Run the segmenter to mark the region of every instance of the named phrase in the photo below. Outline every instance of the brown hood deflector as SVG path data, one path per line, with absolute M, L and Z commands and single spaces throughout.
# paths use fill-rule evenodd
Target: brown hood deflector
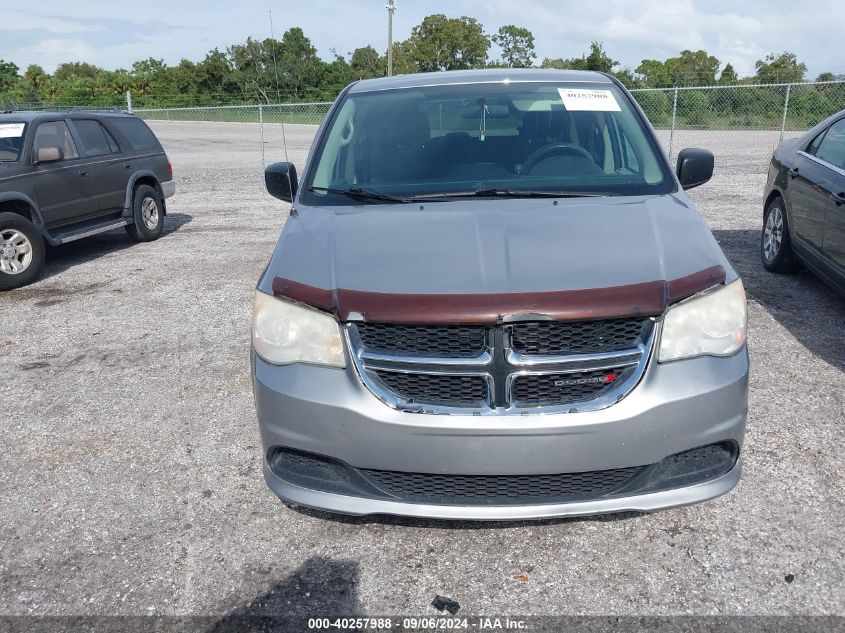
M 523 315 L 556 320 L 580 320 L 640 316 L 656 316 L 663 313 L 668 306 L 725 281 L 726 273 L 721 264 L 674 280 L 658 280 L 623 286 L 589 289 L 491 294 L 410 294 L 374 292 L 344 289 L 324 289 L 279 277 L 273 278 L 272 289 L 274 294 L 330 312 L 342 321 L 363 319 L 371 322 L 417 324 L 494 324 L 511 317 Z

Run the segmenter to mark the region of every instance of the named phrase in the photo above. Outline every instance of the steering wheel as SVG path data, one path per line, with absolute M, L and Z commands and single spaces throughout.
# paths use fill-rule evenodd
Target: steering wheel
M 579 156 L 589 160 L 594 163 L 594 159 L 586 149 L 576 144 L 565 142 L 551 143 L 540 148 L 528 156 L 523 163 L 522 173 L 528 173 L 541 161 L 553 155 L 559 155 L 566 154 Z

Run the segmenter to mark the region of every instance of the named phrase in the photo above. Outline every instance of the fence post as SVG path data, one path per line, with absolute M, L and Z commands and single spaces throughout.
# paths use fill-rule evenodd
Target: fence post
M 672 120 L 670 132 L 669 146 L 669 150 L 668 155 L 671 162 L 672 157 L 673 142 L 676 123 L 676 119 L 678 96 L 679 88 L 676 86 L 674 89 L 673 105 L 672 116 Z
M 781 130 L 780 135 L 780 142 L 782 142 L 784 138 L 788 109 L 792 84 L 788 84 L 786 90 L 785 100 L 783 113 Z
M 127 111 L 131 114 L 133 110 L 132 109 L 132 102 L 131 91 L 127 89 L 126 94 Z
M 261 153 L 261 157 L 262 171 L 265 166 L 265 149 L 264 136 L 263 113 L 263 104 L 259 104 L 259 117 L 260 133 Z

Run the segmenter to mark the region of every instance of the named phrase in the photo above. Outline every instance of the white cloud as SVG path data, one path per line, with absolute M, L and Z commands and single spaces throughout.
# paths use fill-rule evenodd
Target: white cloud
M 74 38 L 47 38 L 30 45 L 13 50 L 8 53 L 8 58 L 18 63 L 16 60 L 28 60 L 20 64 L 22 71 L 28 64 L 37 64 L 51 72 L 58 64 L 69 61 L 80 61 L 94 63 L 98 58 L 97 49 L 86 41 Z
M 96 31 L 102 29 L 96 25 L 84 24 L 68 19 L 30 14 L 26 14 L 19 10 L 3 14 L 2 30 L 39 30 L 51 33 L 82 33 Z
M 404 39 L 426 14 L 441 12 L 453 16 L 467 15 L 478 18 L 490 33 L 505 23 L 528 27 L 534 33 L 538 57 L 576 57 L 586 52 L 592 39 L 604 42 L 605 50 L 625 67 L 636 68 L 644 58 L 664 59 L 686 49 L 704 49 L 724 62 L 729 62 L 742 74 L 753 74 L 755 61 L 770 52 L 792 51 L 809 66 L 809 75 L 823 71 L 845 72 L 841 41 L 838 30 L 822 26 L 845 24 L 845 2 L 839 0 L 596 0 L 448 0 L 406 0 L 400 2 L 394 25 L 396 39 Z M 134 60 L 151 56 L 161 57 L 173 65 L 183 57 L 198 61 L 212 47 L 224 48 L 249 36 L 264 38 L 270 33 L 266 0 L 241 0 L 234 11 L 230 0 L 145 0 L 146 15 L 166 16 L 167 25 L 156 24 L 141 15 L 126 14 L 125 5 L 108 0 L 87 0 L 74 9 L 72 18 L 49 17 L 45 13 L 63 14 L 67 8 L 55 2 L 49 11 L 43 1 L 31 12 L 20 8 L 5 14 L 0 29 L 0 58 L 10 59 L 20 66 L 40 62 L 48 71 L 55 61 L 69 61 L 75 55 L 85 55 L 85 60 L 108 68 L 129 67 Z M 386 47 L 386 17 L 383 0 L 309 0 L 273 14 L 277 38 L 291 26 L 300 26 L 326 59 L 333 47 L 344 53 L 370 43 L 382 52 Z M 56 54 L 57 42 L 68 42 L 62 54 Z

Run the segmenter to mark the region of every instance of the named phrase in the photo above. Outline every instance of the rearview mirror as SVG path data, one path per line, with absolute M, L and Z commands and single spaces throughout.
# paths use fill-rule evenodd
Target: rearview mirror
M 36 156 L 36 161 L 39 163 L 60 161 L 62 158 L 62 150 L 58 147 L 39 147 Z
M 693 188 L 703 184 L 710 180 L 713 174 L 714 166 L 714 155 L 709 151 L 703 149 L 693 148 L 680 150 L 677 160 L 676 172 L 681 185 L 685 190 Z
M 265 169 L 265 184 L 269 194 L 278 199 L 288 202 L 292 202 L 296 194 L 298 186 L 297 172 L 295 166 L 289 162 L 279 162 L 268 165 Z

